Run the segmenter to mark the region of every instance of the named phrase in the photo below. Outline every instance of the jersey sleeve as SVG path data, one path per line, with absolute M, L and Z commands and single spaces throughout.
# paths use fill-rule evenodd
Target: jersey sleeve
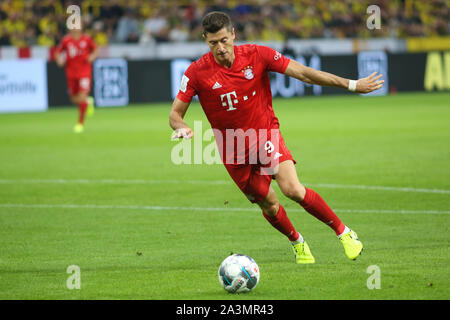
M 97 46 L 95 42 L 92 37 L 89 37 L 89 51 L 92 52 L 97 48 Z
M 61 53 L 66 50 L 67 46 L 66 44 L 67 42 L 65 38 L 63 38 L 60 43 L 56 48 L 56 52 L 59 53 Z
M 289 63 L 290 59 L 286 57 L 279 52 L 269 47 L 263 46 L 257 46 L 257 50 L 262 61 L 266 66 L 266 71 L 272 71 L 280 73 L 284 73 Z
M 177 98 L 182 101 L 187 103 L 191 102 L 192 98 L 196 95 L 197 95 L 196 80 L 195 65 L 193 62 L 188 68 L 183 75 L 181 80 L 180 89 L 177 95 Z

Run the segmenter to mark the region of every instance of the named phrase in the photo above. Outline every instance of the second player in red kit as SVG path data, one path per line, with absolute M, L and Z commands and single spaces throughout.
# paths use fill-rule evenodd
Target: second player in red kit
M 316 262 L 310 249 L 303 237 L 293 226 L 271 185 L 271 180 L 275 179 L 284 195 L 296 202 L 312 215 L 333 229 L 343 246 L 346 256 L 353 261 L 358 257 L 363 247 L 355 232 L 346 226 L 337 216 L 317 192 L 300 184 L 295 167 L 295 162 L 279 130 L 279 122 L 274 112 L 268 71 L 278 72 L 310 84 L 340 87 L 354 92 L 367 93 L 381 88 L 383 81 L 373 74 L 368 77 L 357 80 L 345 79 L 329 73 L 306 67 L 270 48 L 257 45 L 234 46 L 235 32 L 228 15 L 220 12 L 211 12 L 204 17 L 202 22 L 204 38 L 211 51 L 191 64 L 182 78 L 179 92 L 173 103 L 169 119 L 174 132 L 172 137 L 190 139 L 195 134 L 183 119 L 194 95 L 198 95 L 199 101 L 214 132 L 222 160 L 230 176 L 250 201 L 259 205 L 264 216 L 271 225 L 286 236 L 291 242 L 297 263 L 302 264 Z M 234 145 L 235 137 L 244 139 L 246 143 Z M 269 157 L 269 162 L 260 160 Z M 255 150 L 259 157 L 254 158 Z
M 55 53 L 55 60 L 59 66 L 65 66 L 66 77 L 69 94 L 72 102 L 78 106 L 79 114 L 78 121 L 74 128 L 75 133 L 83 133 L 85 116 L 86 112 L 93 114 L 93 99 L 89 95 L 92 84 L 92 64 L 98 55 L 98 49 L 92 38 L 88 35 L 83 33 L 81 29 L 73 29 L 63 38 Z

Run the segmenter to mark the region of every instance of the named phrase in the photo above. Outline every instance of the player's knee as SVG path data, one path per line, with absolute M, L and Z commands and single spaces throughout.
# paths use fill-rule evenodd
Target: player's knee
M 264 213 L 265 214 L 269 216 L 274 216 L 277 214 L 279 207 L 279 203 L 277 198 L 275 197 L 267 197 L 267 198 L 257 203 Z
M 266 203 L 260 206 L 265 214 L 269 216 L 276 216 L 277 212 L 278 214 L 279 207 L 279 203 L 277 202 L 272 202 L 270 203 Z
M 79 93 L 79 98 L 80 102 L 86 101 L 87 97 L 88 97 L 88 93 L 84 91 L 83 91 Z
M 299 185 L 289 185 L 282 189 L 283 194 L 290 199 L 295 201 L 298 202 L 303 200 L 305 196 L 306 192 L 305 188 L 301 184 Z
M 75 95 L 76 96 L 71 96 L 71 102 L 74 104 L 78 104 L 79 102 L 79 96 Z

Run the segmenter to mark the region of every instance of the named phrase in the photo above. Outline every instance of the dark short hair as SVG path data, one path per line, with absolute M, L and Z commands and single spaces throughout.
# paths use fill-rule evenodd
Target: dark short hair
M 202 21 L 203 30 L 203 34 L 205 37 L 207 33 L 215 33 L 225 27 L 230 33 L 232 31 L 232 27 L 231 18 L 226 13 L 215 11 L 209 13 L 204 17 Z

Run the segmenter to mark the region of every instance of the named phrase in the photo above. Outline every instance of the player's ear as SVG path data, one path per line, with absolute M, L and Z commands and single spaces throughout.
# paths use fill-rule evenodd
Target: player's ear
M 233 26 L 231 33 L 232 35 L 232 40 L 235 40 L 235 30 Z

